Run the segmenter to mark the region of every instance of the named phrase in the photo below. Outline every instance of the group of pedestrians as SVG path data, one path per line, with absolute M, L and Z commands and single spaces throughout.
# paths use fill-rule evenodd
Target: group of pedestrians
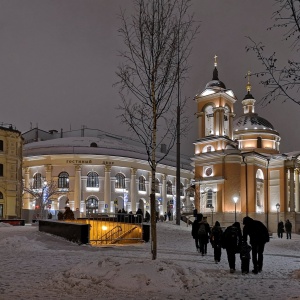
M 220 262 L 221 258 L 222 248 L 226 250 L 227 258 L 230 270 L 230 273 L 234 273 L 236 269 L 236 254 L 238 253 L 240 257 L 242 274 L 249 274 L 251 255 L 252 253 L 252 258 L 253 268 L 252 273 L 257 274 L 262 271 L 263 265 L 263 254 L 265 245 L 269 240 L 269 234 L 265 225 L 261 222 L 253 219 L 247 216 L 243 218 L 243 231 L 241 230 L 241 226 L 239 222 L 235 222 L 230 226 L 227 227 L 223 233 L 220 223 L 217 220 L 211 230 L 207 222 L 207 218 L 203 216 L 199 213 L 192 225 L 192 235 L 195 241 L 195 245 L 198 252 L 200 252 L 203 257 L 207 252 L 207 244 L 210 242 L 214 250 L 214 259 L 215 263 Z M 247 242 L 249 235 L 249 245 Z
M 286 232 L 286 235 L 287 239 L 291 239 L 292 223 L 287 219 L 285 223 L 285 225 L 281 220 L 278 224 L 278 228 L 277 230 L 278 238 L 283 238 L 283 233 Z

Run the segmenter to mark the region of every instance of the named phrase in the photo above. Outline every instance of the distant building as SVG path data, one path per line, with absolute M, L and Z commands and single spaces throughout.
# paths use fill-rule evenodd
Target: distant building
M 235 118 L 234 108 L 237 100 L 232 90 L 226 88 L 225 84 L 219 80 L 216 61 L 213 73 L 213 79 L 207 83 L 203 91 L 194 97 L 197 105 L 198 131 L 198 138 L 195 143 L 195 154 L 193 158 L 193 164 L 195 172 L 195 206 L 198 211 L 213 217 L 225 226 L 235 221 L 235 216 L 241 223 L 243 217 L 247 215 L 264 222 L 271 231 L 276 232 L 278 220 L 284 220 L 289 219 L 293 224 L 293 230 L 300 232 L 300 195 L 299 186 L 300 152 L 280 154 L 279 148 L 281 139 L 279 134 L 269 122 L 255 113 L 255 100 L 251 92 L 251 86 L 248 76 L 247 93 L 242 102 L 244 112 L 242 116 Z
M 143 145 L 132 139 L 106 133 L 102 131 L 85 128 L 67 132 L 60 132 L 53 130 L 48 132 L 35 128 L 23 134 L 25 144 L 23 154 L 23 171 L 24 183 L 26 187 L 33 186 L 41 190 L 44 180 L 57 182 L 58 187 L 63 195 L 53 197 L 48 210 L 63 210 L 66 205 L 70 206 L 72 210 L 77 211 L 83 216 L 94 213 L 113 213 L 123 208 L 134 213 L 140 208 L 143 212 L 150 211 L 149 199 L 151 180 L 151 172 Z M 171 153 L 157 166 L 156 208 L 162 216 L 167 211 L 172 210 L 175 204 L 176 182 L 176 157 L 175 153 Z M 190 157 L 181 157 L 181 186 L 180 191 L 183 211 L 192 212 L 194 208 L 194 195 L 190 188 L 193 176 Z M 26 193 L 23 198 L 23 205 L 24 215 L 31 215 L 35 208 L 35 200 Z M 163 144 L 156 155 L 161 158 L 165 153 L 165 148 Z
M 7 218 L 21 218 L 22 198 L 22 150 L 23 142 L 21 133 L 9 124 L 0 124 L 0 218 L 6 219 Z

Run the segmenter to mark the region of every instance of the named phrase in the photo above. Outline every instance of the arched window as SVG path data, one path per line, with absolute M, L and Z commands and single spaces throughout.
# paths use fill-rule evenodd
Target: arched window
M 99 202 L 97 198 L 95 197 L 89 197 L 86 202 L 86 214 L 88 215 L 94 213 L 98 213 L 98 204 Z
M 58 188 L 69 188 L 69 174 L 66 172 L 61 172 L 58 176 Z
M 35 173 L 33 177 L 33 189 L 41 189 L 42 187 L 42 177 L 40 173 Z
M 160 182 L 156 177 L 155 179 L 155 193 L 160 193 L 160 187 L 159 184 L 160 186 Z
M 214 118 L 213 107 L 214 106 L 210 105 L 205 108 L 205 136 L 209 136 L 214 134 Z
M 87 174 L 87 187 L 99 187 L 99 177 L 97 173 L 93 171 Z
M 171 181 L 167 181 L 167 195 L 172 195 L 173 194 L 172 187 L 172 182 Z
M 261 137 L 257 137 L 257 148 L 262 148 L 262 138 Z
M 97 143 L 93 142 L 90 144 L 90 147 L 97 147 Z
M 184 196 L 184 186 L 181 182 L 180 185 L 180 196 Z
M 208 189 L 207 192 L 207 198 L 206 207 L 208 208 L 212 207 L 213 203 L 212 204 L 213 197 L 213 193 L 212 189 Z
M 3 199 L 3 194 L 4 193 L 0 192 L 0 199 Z
M 139 191 L 146 191 L 146 180 L 144 176 L 140 176 L 139 179 Z
M 262 210 L 264 205 L 264 177 L 263 173 L 261 169 L 258 169 L 256 173 L 256 204 L 259 209 Z
M 121 173 L 117 173 L 116 177 L 115 186 L 116 189 L 125 189 L 125 175 Z
M 229 136 L 229 120 L 230 110 L 229 106 L 226 105 L 224 109 L 224 130 L 223 135 L 225 136 Z

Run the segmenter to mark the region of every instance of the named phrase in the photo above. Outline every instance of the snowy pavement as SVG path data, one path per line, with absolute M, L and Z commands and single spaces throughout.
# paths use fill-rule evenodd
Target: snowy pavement
M 223 299 L 300 299 L 300 236 L 293 234 L 291 240 L 272 238 L 265 248 L 263 272 L 256 275 L 252 274 L 242 275 L 240 269 L 240 261 L 237 254 L 236 273 L 230 275 L 225 251 L 223 250 L 220 264 L 214 264 L 213 249 L 208 244 L 208 255 L 203 257 L 196 252 L 194 242 L 191 236 L 191 227 L 175 225 L 171 222 L 157 223 L 158 245 L 157 260 L 151 260 L 151 254 L 150 243 L 127 246 L 92 247 L 88 245 L 77 245 L 58 237 L 39 232 L 37 226 L 16 227 L 0 224 L 0 300 L 31 299 L 65 299 L 105 299 L 109 300 L 126 298 L 132 300 L 176 299 L 180 300 Z

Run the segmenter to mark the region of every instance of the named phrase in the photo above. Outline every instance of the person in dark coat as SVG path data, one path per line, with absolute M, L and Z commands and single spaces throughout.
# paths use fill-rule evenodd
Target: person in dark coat
M 291 239 L 292 223 L 287 219 L 286 223 L 285 224 L 285 229 L 287 237 L 287 239 Z
M 257 274 L 257 273 L 262 271 L 263 263 L 263 256 L 264 248 L 266 243 L 269 242 L 269 233 L 265 225 L 261 222 L 257 220 L 253 220 L 253 219 L 247 216 L 243 218 L 244 229 L 243 227 L 243 240 L 247 242 L 247 237 L 249 234 L 250 240 L 250 244 L 252 248 L 252 256 L 253 268 L 252 273 Z
M 249 269 L 251 256 L 251 247 L 246 241 L 242 241 L 240 251 L 241 266 L 241 270 L 243 275 L 249 273 Z
M 217 221 L 216 221 L 214 226 L 211 231 L 210 240 L 212 246 L 214 250 L 214 257 L 215 263 L 221 262 L 220 261 L 221 257 L 222 241 L 222 236 L 223 232 L 219 222 Z
M 278 234 L 278 238 L 282 238 L 283 237 L 284 229 L 284 225 L 282 221 L 281 220 L 278 224 L 277 232 Z
M 236 269 L 235 268 L 236 257 L 235 254 L 240 252 L 239 251 L 242 239 L 242 234 L 240 224 L 239 222 L 234 222 L 231 226 L 227 227 L 222 237 L 222 248 L 226 248 L 228 263 L 229 263 L 230 273 L 234 273 Z
M 195 219 L 193 223 L 192 224 L 192 229 L 191 233 L 193 238 L 195 241 L 196 251 L 198 252 L 200 251 L 199 240 L 198 233 L 199 227 L 199 223 L 202 219 L 202 215 L 201 214 L 201 218 L 199 214 L 198 214 Z
M 207 245 L 209 241 L 209 237 L 211 232 L 210 231 L 210 227 L 208 223 L 207 222 L 207 217 L 203 217 L 201 221 L 199 223 L 199 227 L 198 234 L 199 242 L 200 252 L 202 255 L 203 256 L 207 254 Z M 202 235 L 200 232 L 202 225 L 205 229 Z

